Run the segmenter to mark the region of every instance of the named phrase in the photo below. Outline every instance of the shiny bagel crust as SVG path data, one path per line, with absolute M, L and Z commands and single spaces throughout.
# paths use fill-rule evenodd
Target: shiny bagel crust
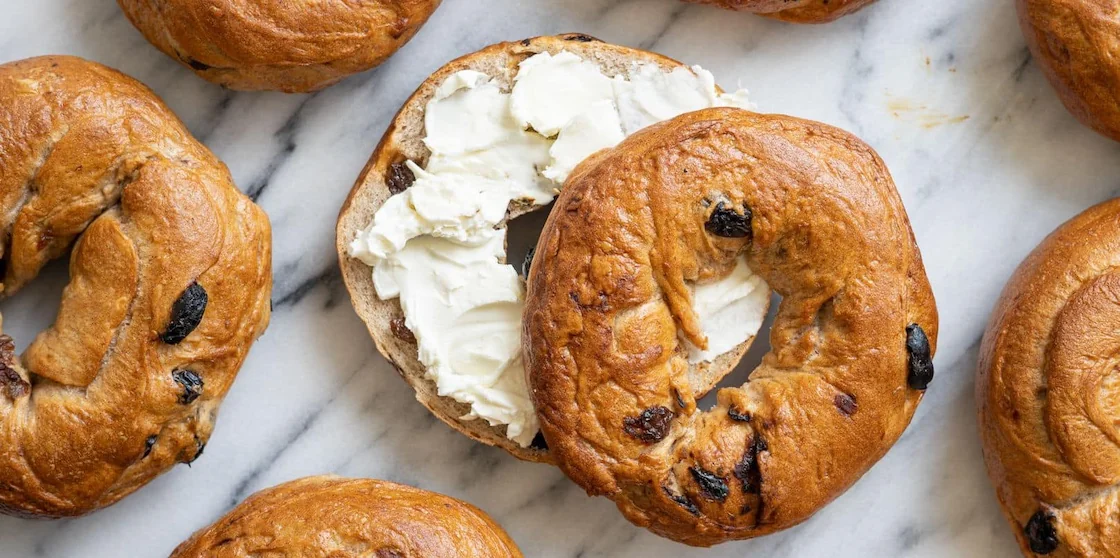
M 903 207 L 885 165 L 870 147 L 843 131 L 816 122 L 717 107 L 691 113 L 647 128 L 580 164 L 564 186 L 541 236 L 529 279 L 523 336 L 524 356 L 544 436 L 559 466 L 590 494 L 609 496 L 629 520 L 662 536 L 699 547 L 768 534 L 800 523 L 848 488 L 884 454 L 906 428 L 924 392 L 909 386 L 908 330 L 916 324 L 928 335 L 924 366 L 937 340 L 937 317 L 933 296 Z M 717 407 L 702 412 L 683 388 L 687 354 L 681 339 L 704 343 L 691 302 L 689 284 L 724 275 L 744 252 L 750 265 L 783 299 L 770 335 L 772 348 L 744 386 L 719 390 Z M 729 209 L 750 215 L 745 236 L 727 237 L 712 233 L 715 213 Z
M 254 494 L 212 525 L 199 531 L 175 550 L 170 558 L 246 558 L 260 556 L 279 556 L 309 558 L 521 558 L 522 554 L 507 534 L 487 514 L 469 504 L 440 494 L 384 481 L 320 476 L 291 481 Z
M 855 12 L 876 1 L 874 0 L 685 0 L 692 2 L 713 5 L 727 9 L 746 11 L 789 22 L 813 24 L 830 22 Z
M 4 264 L 2 293 L 9 296 L 34 278 L 48 261 L 71 251 L 69 277 L 55 323 L 37 336 L 22 356 L 15 355 L 12 339 L 0 335 L 0 512 L 47 518 L 80 515 L 117 502 L 177 463 L 196 460 L 209 438 L 220 404 L 253 342 L 268 325 L 271 282 L 271 236 L 267 216 L 234 186 L 227 168 L 199 142 L 149 89 L 112 69 L 77 58 L 53 55 L 0 65 L 0 251 Z
M 1052 232 L 1022 263 L 1007 284 L 994 311 L 982 343 L 976 383 L 979 418 L 988 471 L 1005 514 L 1026 556 L 1081 557 L 1120 556 L 1120 336 L 1120 200 L 1112 200 L 1089 209 Z
M 1032 55 L 1068 110 L 1083 123 L 1105 136 L 1120 141 L 1120 0 L 1017 0 L 1020 23 Z
M 347 76 L 377 66 L 404 45 L 419 29 L 440 4 L 440 0 L 375 0 L 366 2 L 254 0 L 117 0 L 120 6 L 131 21 L 154 46 L 191 69 L 202 78 L 232 89 L 245 90 L 277 90 L 287 92 L 310 92 L 329 86 Z

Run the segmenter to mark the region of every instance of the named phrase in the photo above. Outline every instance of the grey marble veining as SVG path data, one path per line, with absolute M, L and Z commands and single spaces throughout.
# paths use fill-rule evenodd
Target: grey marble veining
M 979 339 L 1002 284 L 1025 254 L 1056 225 L 1097 201 L 1115 196 L 1120 186 L 1120 147 L 1083 128 L 1064 111 L 1031 60 L 1017 28 L 1012 0 L 888 0 L 832 25 L 799 27 L 669 0 L 448 0 L 413 41 L 383 66 L 315 95 L 228 92 L 202 81 L 156 51 L 129 25 L 112 0 L 6 0 L 0 23 L 0 62 L 49 53 L 77 54 L 118 68 L 150 85 L 229 166 L 238 184 L 269 212 L 274 229 L 275 312 L 272 325 L 253 350 L 226 402 L 206 455 L 191 467 L 179 467 L 117 505 L 82 519 L 46 522 L 0 517 L 0 557 L 159 557 L 254 491 L 296 477 L 327 472 L 396 480 L 464 498 L 488 511 L 511 532 L 528 556 L 768 556 L 1018 557 L 985 475 L 975 420 L 972 382 Z M 352 310 L 338 274 L 333 235 L 336 212 L 394 112 L 420 81 L 444 62 L 493 42 L 577 30 L 614 42 L 651 49 L 710 69 L 724 86 L 748 86 L 761 110 L 818 119 L 851 130 L 874 146 L 893 171 L 919 241 L 942 315 L 937 377 L 908 431 L 894 449 L 852 489 L 803 525 L 770 537 L 699 551 L 665 541 L 627 523 L 608 500 L 588 497 L 554 468 L 524 463 L 471 442 L 428 415 L 376 351 Z M 65 278 L 65 264 L 55 264 L 33 287 L 1 305 L 8 331 L 23 345 L 51 320 Z

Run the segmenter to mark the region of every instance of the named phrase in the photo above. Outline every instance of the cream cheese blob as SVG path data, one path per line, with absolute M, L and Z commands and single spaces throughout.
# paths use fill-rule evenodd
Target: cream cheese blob
M 377 295 L 384 300 L 399 298 L 407 326 L 417 339 L 419 359 L 440 395 L 471 405 L 471 412 L 460 419 L 483 419 L 493 426 L 505 426 L 507 437 L 526 448 L 540 429 L 528 392 L 520 348 L 521 314 L 524 303 L 524 281 L 506 261 L 504 220 L 511 201 L 548 205 L 573 169 L 596 150 L 612 147 L 641 128 L 697 109 L 727 105 L 753 109 L 743 89 L 731 94 L 718 93 L 712 74 L 697 66 L 666 71 L 653 63 L 635 64 L 627 76 L 606 77 L 596 65 L 566 51 L 556 54 L 540 53 L 521 62 L 511 91 L 506 92 L 484 73 L 466 70 L 448 76 L 425 107 L 425 144 L 431 152 L 426 168 L 407 162 L 416 179 L 408 189 L 389 198 L 350 245 L 350 254 L 371 266 Z M 689 345 L 689 362 L 706 362 L 755 335 L 765 316 L 770 291 L 761 278 L 753 274 L 743 258 L 726 278 L 694 287 L 693 303 L 709 345 L 705 351 Z

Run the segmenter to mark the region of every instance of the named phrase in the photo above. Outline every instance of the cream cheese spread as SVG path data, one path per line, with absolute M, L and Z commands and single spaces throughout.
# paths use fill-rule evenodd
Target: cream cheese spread
M 384 300 L 399 298 L 407 326 L 418 340 L 418 357 L 440 394 L 470 405 L 472 411 L 461 419 L 483 419 L 493 426 L 505 425 L 507 437 L 526 448 L 540 429 L 529 395 L 520 350 L 521 314 L 524 302 L 524 285 L 513 266 L 506 264 L 504 219 L 510 203 L 516 200 L 538 206 L 547 205 L 575 167 L 595 151 L 612 147 L 637 130 L 683 113 L 714 106 L 735 106 L 752 109 L 744 91 L 721 95 L 710 73 L 698 67 L 666 71 L 653 63 L 635 64 L 627 76 L 606 77 L 596 65 L 566 51 L 556 54 L 540 53 L 521 62 L 511 91 L 506 92 L 486 74 L 468 70 L 453 73 L 441 84 L 425 108 L 425 144 L 431 152 L 426 168 L 407 162 L 416 178 L 410 188 L 389 198 L 350 246 L 350 254 L 371 266 L 377 295 Z M 706 351 L 689 345 L 689 361 L 702 362 L 736 346 L 757 332 L 765 313 L 770 289 L 742 260 L 726 278 L 694 287 L 694 308 L 709 342 Z

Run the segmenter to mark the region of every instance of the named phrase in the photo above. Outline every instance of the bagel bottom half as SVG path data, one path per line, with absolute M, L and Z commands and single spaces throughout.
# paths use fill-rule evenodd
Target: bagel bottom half
M 849 134 L 821 123 L 727 108 L 696 111 L 650 127 L 584 161 L 568 180 L 542 233 L 529 279 L 523 334 L 524 357 L 544 436 L 560 468 L 591 494 L 610 496 L 628 519 L 665 537 L 700 546 L 766 534 L 800 523 L 849 487 L 890 448 L 907 426 L 930 380 L 938 323 L 932 292 L 905 212 L 886 167 L 872 149 Z M 714 409 L 700 412 L 693 397 L 675 398 L 685 381 L 684 340 L 700 337 L 688 283 L 723 272 L 744 252 L 752 269 L 783 297 L 771 334 L 771 349 L 743 387 L 721 389 Z
M 336 558 L 400 558 L 413 557 L 436 558 L 519 558 L 523 555 L 507 534 L 486 514 L 474 506 L 447 496 L 385 481 L 319 476 L 292 481 L 254 494 L 212 525 L 197 532 L 174 551 L 171 558 L 245 558 L 263 556 L 286 556 Z
M 595 64 L 608 76 L 629 76 L 639 64 L 655 65 L 667 72 L 684 67 L 682 63 L 655 53 L 606 43 L 584 34 L 566 34 L 532 38 L 493 45 L 450 62 L 424 81 L 396 115 L 340 211 L 336 232 L 336 243 L 342 275 L 356 311 L 365 324 L 378 349 L 416 391 L 416 398 L 436 416 L 452 427 L 475 440 L 502 448 L 520 459 L 548 463 L 552 460 L 541 438 L 528 447 L 522 447 L 507 436 L 505 426 L 492 426 L 484 420 L 461 420 L 472 411 L 470 405 L 439 394 L 437 387 L 418 358 L 418 342 L 408 327 L 399 299 L 381 300 L 376 292 L 370 267 L 349 254 L 349 244 L 369 224 L 380 207 L 392 196 L 411 187 L 412 172 L 402 172 L 406 159 L 422 164 L 427 162 L 430 152 L 423 140 L 425 132 L 425 108 L 447 78 L 463 70 L 483 71 L 507 91 L 512 88 L 520 63 L 537 54 L 569 52 Z M 690 381 L 686 391 L 699 398 L 731 371 L 754 340 L 753 336 L 708 362 L 694 363 L 688 371 Z M 516 201 L 509 207 L 508 218 L 512 221 L 534 211 L 547 211 L 546 206 L 535 206 Z
M 1112 200 L 1089 209 L 1058 228 L 1025 259 L 1007 284 L 994 311 L 982 343 L 977 381 L 978 410 L 988 472 L 996 486 L 997 496 L 1025 555 L 1065 557 L 1120 557 L 1120 335 L 1120 200 Z

